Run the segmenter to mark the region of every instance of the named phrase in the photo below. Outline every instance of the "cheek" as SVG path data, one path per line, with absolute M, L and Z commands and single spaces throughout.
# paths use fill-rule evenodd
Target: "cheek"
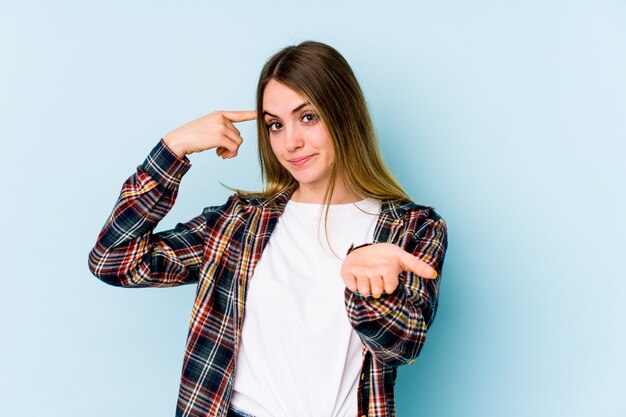
M 270 139 L 269 144 L 270 142 L 270 147 L 273 153 L 280 162 L 281 160 L 280 156 L 282 153 L 282 149 L 278 140 L 274 140 Z
M 277 147 L 276 141 L 274 140 L 270 137 L 269 142 L 270 147 L 272 151 L 272 152 L 276 153 L 277 151 L 276 147 Z
M 317 149 L 322 150 L 329 155 L 333 154 L 333 147 L 332 140 L 328 132 L 325 127 L 320 124 L 317 125 L 315 130 L 310 132 L 309 140 Z
M 326 137 L 324 143 L 321 145 L 328 155 L 328 158 L 334 161 L 335 157 L 334 147 L 333 146 L 332 140 L 328 137 Z

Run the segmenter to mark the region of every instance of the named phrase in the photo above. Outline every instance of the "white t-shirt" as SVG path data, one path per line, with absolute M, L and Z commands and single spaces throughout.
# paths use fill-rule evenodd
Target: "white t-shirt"
M 344 298 L 345 285 L 340 274 L 341 264 L 350 245 L 371 242 L 381 206 L 380 200 L 368 199 L 355 203 L 330 205 L 328 216 L 328 238 L 334 251 L 341 259 L 334 256 L 325 239 L 323 205 L 288 201 L 250 279 L 231 404 L 234 408 L 258 417 L 354 417 L 357 412 L 357 389 L 362 360 L 361 340 L 348 321 Z

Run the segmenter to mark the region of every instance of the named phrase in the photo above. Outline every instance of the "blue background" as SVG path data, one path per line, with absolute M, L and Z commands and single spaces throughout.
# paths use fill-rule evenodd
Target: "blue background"
M 280 48 L 311 38 L 335 46 L 351 64 L 367 97 L 386 163 L 416 202 L 434 206 L 448 223 L 449 245 L 441 289 L 440 308 L 421 355 L 413 365 L 400 367 L 396 388 L 398 415 L 439 417 L 534 416 L 626 416 L 626 404 L 619 399 L 626 389 L 624 283 L 626 91 L 626 7 L 623 1 L 389 1 L 242 2 L 161 1 L 57 2 L 4 0 L 0 5 L 0 117 L 2 160 L 0 335 L 0 412 L 3 416 L 170 417 L 174 412 L 194 287 L 137 290 L 108 287 L 90 274 L 86 258 L 124 183 L 162 136 L 182 124 L 215 110 L 253 110 L 256 84 L 263 62 Z M 184 177 L 176 205 L 155 230 L 165 230 L 200 213 L 204 206 L 222 203 L 230 192 L 218 183 L 250 189 L 260 187 L 254 123 L 238 124 L 245 141 L 236 159 L 223 161 L 210 152 L 190 155 L 193 167 Z

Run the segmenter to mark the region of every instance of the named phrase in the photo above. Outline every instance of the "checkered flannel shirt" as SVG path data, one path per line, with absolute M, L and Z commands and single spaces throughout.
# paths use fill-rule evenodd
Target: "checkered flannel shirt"
M 180 158 L 169 149 L 161 138 L 144 161 L 123 185 L 118 199 L 88 256 L 90 272 L 107 284 L 123 287 L 163 287 L 193 284 L 197 287 L 185 352 L 175 416 L 184 417 L 226 416 L 233 388 L 236 360 L 242 328 L 248 282 L 290 195 L 288 191 L 277 194 L 271 205 L 268 199 L 247 199 L 233 194 L 224 205 L 206 207 L 199 215 L 184 223 L 177 223 L 173 229 L 155 233 L 154 228 L 174 205 L 181 179 L 192 165 L 187 157 Z M 395 417 L 394 388 L 398 366 L 413 363 L 421 350 L 437 309 L 439 284 L 447 245 L 446 223 L 432 208 L 411 203 L 383 202 L 374 233 L 374 242 L 392 242 L 437 269 L 438 279 L 423 279 L 411 272 L 401 272 L 399 287 L 391 294 L 383 293 L 380 298 L 364 297 L 345 288 L 345 307 L 350 323 L 362 340 L 362 365 L 358 389 L 358 417 Z

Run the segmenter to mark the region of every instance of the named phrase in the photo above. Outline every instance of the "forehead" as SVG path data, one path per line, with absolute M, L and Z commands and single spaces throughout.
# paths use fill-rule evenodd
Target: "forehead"
M 272 78 L 266 85 L 263 95 L 263 110 L 275 114 L 287 115 L 290 114 L 292 109 L 301 104 L 307 101 L 306 98 L 287 86 L 273 79 Z

